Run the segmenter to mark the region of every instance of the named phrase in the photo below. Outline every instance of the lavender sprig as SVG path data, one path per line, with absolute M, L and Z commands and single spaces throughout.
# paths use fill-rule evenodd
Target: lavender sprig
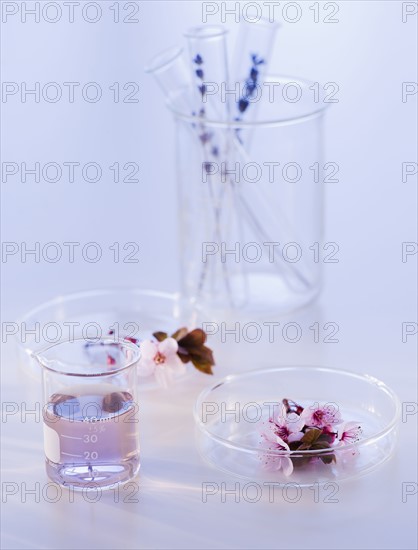
M 246 111 L 249 107 L 251 98 L 253 97 L 258 85 L 259 73 L 259 66 L 265 64 L 265 61 L 256 54 L 250 54 L 251 64 L 248 77 L 245 81 L 245 84 L 242 96 L 238 99 L 237 106 L 240 115 L 235 118 L 235 121 L 238 122 L 242 120 L 242 116 Z M 243 143 L 240 134 L 240 130 L 238 127 L 235 132 L 237 138 L 241 144 Z
M 205 107 L 201 106 L 199 110 L 199 130 L 198 137 L 204 149 L 210 145 L 210 147 L 206 154 L 206 158 L 202 166 L 207 174 L 210 174 L 212 164 L 207 155 L 211 156 L 216 160 L 219 155 L 219 146 L 213 143 L 214 132 L 209 131 L 205 123 L 206 113 Z M 205 75 L 204 68 L 204 62 L 203 58 L 200 54 L 196 54 L 192 61 L 195 66 L 194 72 L 198 80 L 197 88 L 201 95 L 202 104 L 206 99 L 207 88 L 204 82 Z M 209 182 L 209 191 L 213 204 L 216 228 L 215 231 L 216 237 L 219 242 L 222 242 L 220 224 L 221 209 L 218 201 L 216 197 L 212 182 Z M 230 300 L 232 300 L 230 282 L 226 264 L 223 262 L 222 267 L 224 274 L 225 283 Z M 199 293 L 202 289 L 207 275 L 207 268 L 205 264 L 201 274 L 199 285 Z M 196 116 L 195 111 L 191 115 Z
M 245 85 L 244 92 L 240 99 L 238 100 L 237 104 L 239 112 L 242 114 L 246 111 L 250 103 L 250 100 L 253 96 L 258 84 L 259 70 L 259 66 L 265 63 L 265 61 L 257 56 L 257 54 L 251 54 L 251 58 L 252 64 L 249 73 L 249 77 L 245 81 Z M 239 116 L 236 120 L 240 120 Z

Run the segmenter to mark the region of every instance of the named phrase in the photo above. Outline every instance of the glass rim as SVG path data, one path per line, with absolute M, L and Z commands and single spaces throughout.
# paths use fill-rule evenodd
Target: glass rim
M 80 337 L 69 339 L 45 346 L 39 350 L 30 354 L 37 361 L 41 368 L 53 373 L 66 376 L 71 376 L 83 378 L 95 378 L 108 376 L 117 374 L 130 368 L 135 366 L 141 358 L 141 352 L 139 346 L 122 338 L 102 338 L 92 339 Z M 78 372 L 67 368 L 65 370 L 51 367 L 48 363 L 48 361 L 43 354 L 56 347 L 76 343 L 78 342 L 93 343 L 101 342 L 119 346 L 132 351 L 133 355 L 131 359 L 125 364 L 119 367 L 110 365 L 107 365 L 107 369 L 89 373 Z M 66 360 L 58 362 L 68 368 L 74 364 Z
M 44 317 L 46 313 L 48 316 L 54 316 L 57 309 L 77 306 L 80 301 L 88 301 L 92 299 L 114 299 L 115 303 L 118 299 L 141 300 L 155 299 L 170 302 L 173 304 L 181 304 L 183 297 L 179 291 L 166 291 L 140 287 L 120 286 L 80 290 L 75 292 L 64 293 L 54 296 L 43 302 L 36 304 L 18 316 L 16 322 L 20 328 L 23 326 L 33 328 L 39 321 L 42 325 L 47 322 Z M 18 353 L 23 354 L 25 358 L 32 359 L 37 363 L 36 371 L 42 367 L 36 359 L 35 354 L 51 346 L 68 340 L 68 335 L 65 337 L 59 336 L 55 339 L 48 341 L 43 340 L 39 342 L 34 342 L 30 339 L 23 340 L 22 335 L 22 329 L 12 335 L 12 341 Z M 54 317 L 53 323 L 61 324 L 65 321 L 65 317 L 58 320 Z M 31 369 L 24 368 L 25 373 L 31 375 Z M 103 333 L 102 338 L 110 336 Z M 38 316 L 42 316 L 42 320 L 37 319 Z
M 271 368 L 255 369 L 243 374 L 234 374 L 226 376 L 217 383 L 203 390 L 199 395 L 196 401 L 193 412 L 194 419 L 197 426 L 204 434 L 226 447 L 252 454 L 280 457 L 312 457 L 320 455 L 324 456 L 332 454 L 338 455 L 348 450 L 354 450 L 372 444 L 390 433 L 396 426 L 400 418 L 401 408 L 399 399 L 395 392 L 383 382 L 373 376 L 366 374 L 360 374 L 349 370 L 313 365 L 290 365 L 287 366 Z M 232 382 L 238 379 L 250 378 L 259 374 L 267 374 L 275 372 L 296 371 L 306 371 L 308 368 L 310 372 L 316 371 L 325 372 L 331 374 L 339 374 L 360 380 L 364 382 L 378 387 L 388 395 L 395 408 L 394 412 L 390 421 L 385 428 L 374 434 L 362 439 L 357 442 L 346 444 L 340 447 L 332 447 L 326 450 L 284 450 L 266 449 L 249 445 L 235 443 L 211 432 L 200 418 L 199 409 L 204 400 L 212 391 L 221 386 Z
M 38 313 L 48 308 L 59 304 L 71 302 L 80 299 L 105 295 L 109 295 L 117 293 L 131 293 L 142 296 L 151 296 L 174 300 L 179 298 L 180 294 L 177 292 L 171 292 L 135 287 L 107 287 L 103 288 L 82 290 L 75 292 L 60 294 L 33 307 L 20 316 L 17 321 L 18 324 L 22 323 Z
M 282 27 L 282 23 L 278 21 L 272 21 L 268 18 L 264 16 L 262 16 L 258 18 L 253 20 L 244 19 L 244 20 L 240 22 L 240 25 L 244 24 L 245 25 L 251 25 L 265 27 L 269 27 L 272 29 L 270 30 L 276 29 L 276 30 Z
M 183 36 L 187 38 L 209 39 L 221 37 L 226 35 L 229 31 L 225 27 L 218 25 L 201 25 L 192 27 L 183 33 Z
M 306 122 L 321 117 L 329 107 L 331 103 L 317 103 L 318 107 L 310 110 L 304 114 L 286 117 L 275 118 L 268 120 L 263 120 L 248 122 L 245 121 L 204 119 L 205 125 L 209 127 L 229 129 L 237 129 L 284 126 Z M 166 100 L 166 105 L 176 119 L 188 122 L 195 123 L 199 121 L 199 117 L 184 112 L 173 104 L 173 101 L 180 95 L 187 91 L 188 87 L 184 87 L 178 90 L 176 94 L 171 94 Z M 277 74 L 268 74 L 265 79 L 265 82 L 281 80 L 289 83 L 302 84 L 304 88 L 307 88 L 315 82 L 304 78 Z
M 174 47 L 168 48 L 157 54 L 148 62 L 144 69 L 145 73 L 151 74 L 156 73 L 171 63 L 177 58 L 183 54 L 183 48 L 179 46 L 172 46 Z

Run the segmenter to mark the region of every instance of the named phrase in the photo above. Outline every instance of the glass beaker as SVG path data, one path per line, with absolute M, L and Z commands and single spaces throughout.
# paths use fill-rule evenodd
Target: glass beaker
M 36 357 L 42 367 L 43 381 L 43 420 L 45 457 L 47 474 L 55 483 L 76 488 L 93 487 L 107 488 L 117 483 L 123 483 L 135 476 L 140 467 L 139 452 L 138 411 L 136 381 L 136 369 L 140 356 L 139 346 L 125 340 L 105 339 L 89 340 L 79 338 L 55 344 L 36 353 Z
M 326 174 L 322 155 L 324 114 L 327 106 L 319 84 L 296 78 L 268 75 L 249 100 L 245 115 L 257 107 L 257 119 L 238 117 L 240 107 L 239 94 L 235 99 L 235 118 L 229 122 L 209 117 L 199 118 L 183 108 L 193 104 L 193 97 L 185 98 L 185 91 L 179 91 L 178 96 L 169 98 L 168 105 L 176 120 L 182 290 L 210 320 L 234 318 L 238 315 L 251 318 L 265 318 L 287 313 L 307 304 L 316 297 L 320 290 L 323 244 L 323 184 L 336 174 L 335 163 L 328 163 Z

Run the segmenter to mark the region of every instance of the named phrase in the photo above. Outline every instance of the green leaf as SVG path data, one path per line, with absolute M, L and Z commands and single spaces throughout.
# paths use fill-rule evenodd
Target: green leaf
M 158 342 L 162 342 L 164 340 L 168 337 L 168 334 L 164 332 L 159 331 L 154 333 L 153 334 L 154 338 L 156 338 Z

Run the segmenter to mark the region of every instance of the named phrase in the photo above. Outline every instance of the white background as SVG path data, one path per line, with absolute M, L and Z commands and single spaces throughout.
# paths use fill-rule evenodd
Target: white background
M 66 10 L 58 23 L 21 21 L 19 12 L 2 24 L 2 81 L 31 85 L 35 82 L 99 82 L 104 96 L 98 103 L 83 102 L 78 91 L 75 102 L 21 102 L 19 94 L 2 99 L 2 162 L 98 162 L 108 176 L 98 183 L 88 183 L 79 179 L 72 183 L 21 182 L 19 175 L 2 182 L 2 242 L 28 243 L 98 241 L 104 250 L 102 260 L 94 264 L 77 257 L 75 262 L 22 262 L 19 254 L 2 260 L 2 322 L 13 321 L 31 307 L 58 294 L 93 288 L 125 285 L 174 291 L 178 288 L 174 127 L 154 82 L 142 70 L 151 56 L 180 42 L 185 28 L 202 23 L 202 3 L 192 2 L 140 2 L 139 24 L 114 23 L 111 2 L 100 2 L 103 17 L 94 25 L 83 20 L 76 7 L 74 23 L 69 23 Z M 220 351 L 216 377 L 244 368 L 276 364 L 323 364 L 373 374 L 395 389 L 402 402 L 416 402 L 416 335 L 402 343 L 402 322 L 416 322 L 416 257 L 402 263 L 402 242 L 416 241 L 416 179 L 402 183 L 402 162 L 417 162 L 416 96 L 402 103 L 402 82 L 416 82 L 417 15 L 402 23 L 402 2 L 339 2 L 338 24 L 313 23 L 312 2 L 299 2 L 303 17 L 293 24 L 283 20 L 272 64 L 275 71 L 323 82 L 338 82 L 340 99 L 327 113 L 325 158 L 340 164 L 340 182 L 326 186 L 326 240 L 340 244 L 339 264 L 324 265 L 325 287 L 318 304 L 288 318 L 306 329 L 315 321 L 339 323 L 339 344 L 316 344 L 308 337 L 293 345 L 280 340 L 273 345 L 225 344 Z M 273 504 L 265 497 L 257 504 L 214 496 L 203 504 L 200 487 L 203 481 L 232 484 L 237 481 L 204 465 L 194 447 L 191 410 L 197 393 L 209 380 L 198 373 L 187 386 L 169 397 L 153 396 L 143 403 L 142 464 L 137 503 L 115 503 L 110 493 L 94 504 L 80 498 L 71 504 L 65 495 L 55 504 L 15 495 L 3 503 L 3 548 L 416 548 L 416 494 L 402 503 L 402 483 L 416 483 L 416 415 L 403 424 L 396 458 L 370 476 L 341 486 L 335 503 L 314 502 L 314 493 L 308 490 L 297 504 L 278 497 Z M 46 484 L 40 425 L 15 419 L 3 424 L 3 482 Z M 28 391 L 17 371 L 11 341 L 2 345 L 2 401 L 19 401 Z M 116 161 L 140 164 L 139 183 L 113 183 L 108 167 Z M 115 263 L 108 247 L 115 242 L 139 242 L 139 264 Z M 114 83 L 139 82 L 138 103 L 114 103 L 109 88 Z M 227 18 L 232 44 L 237 30 L 232 16 Z M 219 14 L 207 21 L 220 24 Z

